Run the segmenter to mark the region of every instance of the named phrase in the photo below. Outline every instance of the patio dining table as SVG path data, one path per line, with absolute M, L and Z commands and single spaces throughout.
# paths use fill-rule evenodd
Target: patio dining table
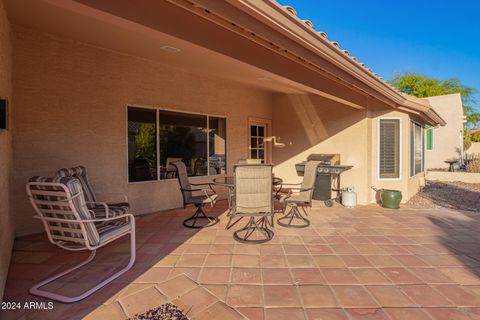
M 223 186 L 227 188 L 229 193 L 228 198 L 228 204 L 229 210 L 231 209 L 232 205 L 232 201 L 234 186 L 234 177 L 232 176 L 223 176 L 221 177 L 217 177 L 213 179 L 213 184 L 216 185 Z M 275 197 L 278 198 L 278 195 L 281 190 L 281 188 L 283 181 L 282 179 L 277 177 L 273 177 L 273 183 L 272 183 L 274 188 L 276 187 L 275 193 Z

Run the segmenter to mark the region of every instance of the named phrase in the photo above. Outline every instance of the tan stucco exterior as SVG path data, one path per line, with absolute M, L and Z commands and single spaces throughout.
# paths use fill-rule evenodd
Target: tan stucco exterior
M 71 40 L 15 26 L 13 30 L 14 57 L 13 66 L 14 99 L 17 107 L 13 122 L 14 134 L 14 151 L 13 208 L 16 218 L 16 234 L 21 235 L 41 231 L 40 224 L 31 218 L 34 213 L 25 195 L 25 183 L 28 178 L 35 175 L 51 176 L 60 168 L 82 164 L 87 167 L 95 190 L 101 195 L 107 193 L 126 194 L 132 204 L 132 211 L 137 214 L 152 212 L 181 206 L 181 198 L 176 180 L 127 184 L 126 106 L 133 105 L 164 108 L 223 116 L 227 116 L 227 157 L 230 171 L 236 159 L 246 158 L 248 154 L 248 117 L 272 119 L 272 94 L 241 85 L 193 73 L 186 70 L 88 45 Z
M 11 130 L 0 130 L 0 301 L 2 301 L 3 294 L 3 290 L 10 260 L 10 253 L 12 246 L 14 234 L 14 226 L 10 208 L 10 191 L 11 169 L 11 159 L 12 155 L 11 148 Z M 10 101 L 12 88 L 11 79 L 11 53 L 12 55 L 10 36 L 10 26 L 3 6 L 3 2 L 0 0 L 0 97 L 5 97 Z M 12 102 L 8 108 L 12 109 Z
M 128 195 L 132 213 L 142 214 L 180 207 L 182 203 L 177 180 L 128 183 L 127 138 L 127 105 L 140 106 L 227 117 L 227 175 L 238 160 L 249 156 L 248 121 L 266 121 L 270 132 L 287 145 L 282 149 L 267 147 L 276 175 L 289 182 L 299 181 L 294 165 L 313 153 L 340 153 L 342 163 L 355 166 L 342 175 L 342 186 L 355 186 L 360 204 L 376 202 L 376 195 L 371 187 L 402 190 L 404 202 L 414 195 L 423 182 L 423 176 L 409 177 L 409 122 L 411 116 L 424 123 L 438 124 L 442 121 L 425 100 L 408 97 L 397 92 L 370 70 L 318 34 L 273 2 L 250 0 L 233 5 L 222 1 L 203 1 L 193 8 L 180 1 L 155 1 L 132 7 L 128 2 L 112 5 L 112 1 L 68 0 L 35 1 L 27 9 L 13 0 L 6 0 L 12 32 L 0 6 L 0 94 L 10 95 L 14 105 L 10 131 L 0 132 L 0 176 L 0 204 L 1 250 L 0 285 L 6 271 L 13 232 L 18 236 L 42 231 L 40 223 L 32 219 L 33 211 L 24 192 L 27 178 L 37 175 L 52 176 L 59 168 L 80 165 L 87 166 L 92 184 L 100 200 L 119 200 L 120 193 Z M 378 120 L 381 116 L 402 118 L 401 178 L 396 180 L 378 180 Z M 257 32 L 238 30 L 237 19 Z M 166 45 L 179 48 L 177 53 L 167 52 L 161 48 Z M 211 181 L 213 177 L 193 178 L 196 182 Z M 217 10 L 203 10 L 203 5 L 214 6 Z M 15 217 L 15 229 L 9 215 L 10 211 Z M 11 211 L 8 204 L 9 188 L 11 192 Z M 262 43 L 263 38 L 273 42 Z M 218 18 L 223 13 L 225 21 Z
M 342 174 L 342 186 L 354 185 L 359 195 L 359 203 L 369 203 L 366 184 L 358 182 L 367 180 L 369 172 L 367 161 L 367 152 L 368 144 L 366 110 L 356 110 L 320 97 L 314 97 L 306 95 L 276 95 L 274 99 L 273 132 L 275 136 L 280 137 L 282 142 L 286 143 L 286 147 L 281 149 L 274 149 L 275 174 L 283 178 L 288 182 L 296 183 L 302 180 L 298 177 L 295 168 L 295 164 L 304 161 L 310 153 L 339 153 L 343 164 L 354 165 L 353 169 Z
M 437 96 L 425 98 L 430 102 L 431 106 L 448 122 L 445 126 L 439 127 L 433 129 L 433 150 L 426 150 L 426 160 L 425 165 L 427 169 L 440 168 L 448 168 L 448 164 L 443 161 L 448 160 L 461 159 L 463 151 L 463 132 L 464 116 L 462 102 L 460 94 L 450 94 L 448 95 Z
M 302 178 L 297 176 L 294 165 L 306 159 L 309 154 L 316 153 L 339 153 L 343 164 L 354 165 L 353 169 L 341 174 L 341 187 L 353 186 L 357 193 L 358 203 L 365 204 L 376 202 L 376 194 L 372 187 L 379 189 L 394 189 L 402 191 L 404 203 L 419 191 L 424 182 L 423 174 L 418 174 L 413 177 L 409 177 L 410 160 L 409 136 L 410 116 L 404 112 L 394 111 L 377 100 L 371 100 L 366 110 L 354 110 L 323 98 L 304 95 L 275 95 L 274 100 L 273 129 L 274 135 L 281 138 L 286 145 L 284 149 L 274 149 L 275 174 L 291 182 L 300 182 Z M 401 173 L 399 179 L 379 179 L 378 170 L 378 126 L 380 118 L 401 118 Z
M 472 144 L 468 150 L 465 150 L 466 153 L 471 154 L 480 154 L 480 142 L 472 142 Z

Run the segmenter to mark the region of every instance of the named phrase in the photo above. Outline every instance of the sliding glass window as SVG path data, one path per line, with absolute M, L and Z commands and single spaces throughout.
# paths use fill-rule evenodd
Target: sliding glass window
M 181 161 L 186 165 L 188 176 L 203 176 L 221 174 L 226 173 L 226 119 L 224 118 L 211 116 L 168 111 L 162 110 L 158 110 L 158 116 L 155 123 L 158 128 L 158 149 L 155 144 L 154 151 L 159 173 L 157 178 L 156 169 L 154 178 L 144 180 L 169 179 L 176 178 L 175 167 L 171 164 L 176 161 Z M 133 110 L 138 110 L 138 108 L 129 107 L 129 126 L 131 121 L 130 116 Z M 135 146 L 129 143 L 129 158 Z M 156 114 L 157 110 L 139 109 Z M 143 181 L 130 179 L 129 181 Z
M 422 126 L 415 122 L 411 121 L 410 126 L 410 176 L 415 176 L 415 175 L 424 171 L 424 130 Z
M 129 108 L 128 109 L 128 172 L 129 182 L 156 180 L 157 176 L 157 111 L 151 109 Z

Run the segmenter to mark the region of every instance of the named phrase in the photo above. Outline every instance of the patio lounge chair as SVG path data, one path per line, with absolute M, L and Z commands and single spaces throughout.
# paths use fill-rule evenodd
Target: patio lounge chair
M 274 212 L 272 189 L 273 178 L 272 175 L 272 165 L 264 164 L 238 164 L 234 166 L 234 199 L 231 217 L 249 217 L 247 224 L 241 229 L 234 232 L 233 236 L 235 240 L 244 243 L 250 243 L 255 244 L 267 242 L 273 238 L 274 232 L 269 227 L 270 222 L 268 218 L 273 216 Z
M 29 290 L 31 294 L 67 303 L 78 301 L 87 297 L 126 272 L 133 266 L 135 259 L 135 223 L 134 216 L 129 214 L 113 217 L 95 218 L 87 206 L 81 184 L 78 179 L 71 177 L 58 177 L 54 178 L 32 177 L 27 184 L 27 193 L 31 203 L 37 214 L 34 218 L 41 220 L 50 242 L 65 250 L 74 251 L 80 251 L 87 250 L 92 252 L 86 260 L 71 268 L 38 283 Z M 39 289 L 43 286 L 76 270 L 92 261 L 96 254 L 96 250 L 126 235 L 130 235 L 130 259 L 127 265 L 92 288 L 77 296 L 73 297 L 64 296 L 53 292 Z
M 87 207 L 91 210 L 94 211 L 97 217 L 110 217 L 122 215 L 128 213 L 130 206 L 126 195 L 122 195 L 125 201 L 125 202 L 110 203 L 97 201 L 96 195 L 91 185 L 88 177 L 86 168 L 83 166 L 76 166 L 78 167 L 67 168 L 63 168 L 57 171 L 56 177 L 73 177 L 79 180 L 82 187 L 85 198 L 87 203 Z
M 282 186 L 300 186 L 290 188 L 287 194 L 280 199 L 280 201 L 284 206 L 284 216 L 283 216 L 277 220 L 278 224 L 285 227 L 290 227 L 303 228 L 309 226 L 310 222 L 307 218 L 303 216 L 299 209 L 300 207 L 306 216 L 307 214 L 305 207 L 311 207 L 312 203 L 312 199 L 316 176 L 317 172 L 317 168 L 320 163 L 319 161 L 308 161 L 305 167 L 303 182 L 296 184 L 289 184 L 283 183 Z M 288 207 L 290 208 L 289 212 L 285 214 Z
M 206 204 L 214 205 L 218 196 L 212 187 L 210 183 L 194 184 L 189 182 L 185 164 L 181 161 L 171 162 L 176 169 L 176 170 L 181 192 L 182 194 L 184 209 L 187 205 L 192 204 L 197 208 L 194 214 L 189 218 L 183 221 L 183 226 L 190 228 L 200 228 L 212 226 L 219 222 L 218 218 L 206 215 L 203 209 Z M 197 219 L 206 219 L 209 224 L 197 225 Z M 194 195 L 191 193 L 197 191 L 204 193 L 201 195 Z M 210 188 L 198 188 L 192 189 L 192 186 L 196 187 L 201 186 L 208 186 Z

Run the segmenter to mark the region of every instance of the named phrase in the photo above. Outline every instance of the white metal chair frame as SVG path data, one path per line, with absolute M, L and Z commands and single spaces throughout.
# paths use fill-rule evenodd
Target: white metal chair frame
M 43 224 L 50 242 L 66 250 L 75 251 L 89 250 L 91 253 L 87 259 L 76 265 L 54 276 L 48 278 L 34 285 L 29 291 L 31 294 L 52 299 L 60 302 L 69 303 L 75 302 L 83 299 L 94 293 L 126 272 L 133 266 L 136 257 L 135 220 L 133 214 L 125 214 L 120 216 L 108 217 L 108 208 L 106 208 L 107 217 L 103 218 L 85 219 L 68 219 L 47 217 L 42 214 L 42 210 L 47 210 L 51 213 L 68 214 L 74 216 L 79 214 L 73 202 L 75 198 L 84 196 L 82 191 L 72 196 L 71 192 L 64 184 L 55 182 L 29 182 L 27 185 L 27 193 L 31 203 L 37 214 L 34 218 L 41 220 Z M 76 270 L 92 261 L 96 254 L 96 250 L 130 233 L 130 259 L 128 263 L 125 267 L 85 292 L 75 297 L 70 297 L 39 289 L 41 287 L 55 280 Z M 111 222 L 125 218 L 130 225 L 130 229 L 115 235 L 101 242 L 97 245 L 91 245 L 89 241 L 85 224 L 91 223 Z M 51 230 L 63 231 L 67 232 L 81 234 L 81 238 L 55 235 L 55 239 L 52 235 Z M 38 206 L 42 204 L 63 207 L 69 207 L 72 213 L 58 209 L 43 209 Z M 64 199 L 53 201 L 36 199 L 35 195 L 44 195 L 58 197 L 64 197 Z M 32 185 L 47 187 L 61 188 L 64 191 L 31 190 Z M 67 225 L 66 227 L 54 227 L 49 224 L 50 222 Z M 80 226 L 80 230 L 67 227 L 71 224 Z M 94 216 L 93 211 L 89 212 Z
M 90 190 L 91 197 L 96 201 L 86 201 L 89 208 L 99 207 L 103 207 L 105 211 L 105 217 L 109 217 L 110 208 L 114 208 L 124 203 L 118 203 L 103 201 L 98 201 L 96 200 L 99 193 L 94 191 L 87 173 L 85 166 L 78 166 L 76 167 L 68 168 L 64 168 L 57 171 L 56 174 L 57 177 L 72 177 L 83 181 L 82 185 L 82 189 L 84 192 L 85 200 L 90 199 L 86 195 L 87 191 L 84 189 L 86 188 Z M 121 196 L 125 204 L 129 205 L 129 200 L 127 194 L 113 193 L 100 193 L 101 195 L 106 196 Z M 89 206 L 93 204 L 95 206 Z M 97 215 L 99 213 L 97 210 Z M 81 170 L 81 173 L 78 171 Z

